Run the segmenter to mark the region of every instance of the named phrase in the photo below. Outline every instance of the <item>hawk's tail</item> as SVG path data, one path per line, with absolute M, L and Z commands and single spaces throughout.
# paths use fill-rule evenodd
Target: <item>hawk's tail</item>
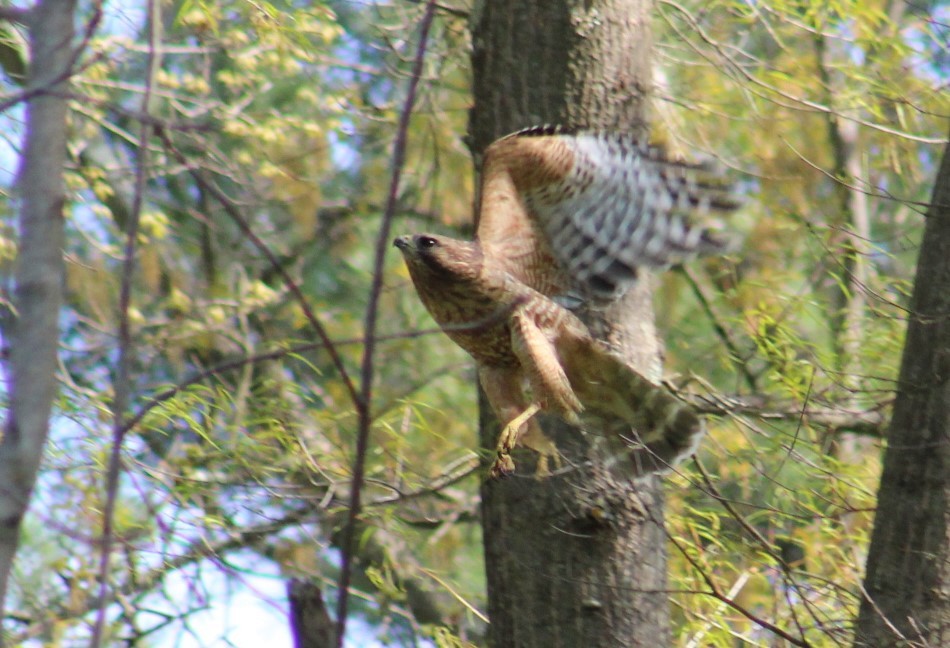
M 572 354 L 574 361 L 566 367 L 572 387 L 585 408 L 583 417 L 590 425 L 590 432 L 602 431 L 613 461 L 623 472 L 637 479 L 658 472 L 665 472 L 694 453 L 705 431 L 703 422 L 690 405 L 676 398 L 670 390 L 649 380 L 631 368 L 621 359 L 595 343 L 585 353 Z

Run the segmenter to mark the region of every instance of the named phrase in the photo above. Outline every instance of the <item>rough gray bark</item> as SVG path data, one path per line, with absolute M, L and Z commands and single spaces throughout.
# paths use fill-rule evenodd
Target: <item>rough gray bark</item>
M 294 579 L 288 582 L 287 588 L 290 605 L 290 616 L 292 633 L 295 648 L 332 648 L 336 646 L 335 625 L 331 619 L 318 585 L 312 582 Z
M 867 596 L 862 602 L 856 630 L 855 646 L 950 646 L 950 149 L 948 145 L 938 174 L 921 246 L 898 387 L 885 456 L 864 587 Z
M 545 424 L 574 470 L 542 480 L 535 479 L 529 455 L 515 456 L 520 471 L 509 479 L 485 481 L 482 489 L 484 538 L 490 617 L 489 644 L 498 647 L 665 646 L 670 644 L 662 496 L 657 479 L 635 488 L 608 475 L 587 442 L 577 431 Z M 475 104 L 470 119 L 470 145 L 479 154 L 494 138 L 522 127 L 546 123 L 594 126 L 642 134 L 646 131 L 646 95 L 650 85 L 650 4 L 649 0 L 489 0 L 476 7 L 472 19 Z M 656 378 L 660 370 L 659 344 L 654 330 L 651 281 L 646 277 L 627 299 L 604 318 L 590 323 L 595 331 L 624 353 L 632 367 Z M 499 428 L 486 407 L 482 407 L 481 443 L 493 449 Z
M 10 572 L 18 543 L 21 522 L 29 501 L 47 438 L 52 402 L 55 397 L 59 310 L 62 299 L 63 267 L 63 218 L 64 190 L 62 173 L 66 154 L 66 95 L 74 52 L 72 45 L 74 0 L 43 0 L 21 18 L 29 28 L 31 53 L 29 77 L 25 90 L 28 94 L 25 138 L 18 178 L 19 216 L 18 224 L 19 246 L 13 276 L 12 312 L 3 313 L 3 333 L 9 347 L 9 359 L 6 367 L 10 402 L 0 446 L 0 602 L 5 599 Z

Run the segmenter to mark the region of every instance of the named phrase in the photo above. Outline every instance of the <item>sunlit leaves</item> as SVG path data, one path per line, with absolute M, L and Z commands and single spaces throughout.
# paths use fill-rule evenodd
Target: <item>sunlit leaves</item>
M 928 16 L 896 3 L 782 1 L 756 4 L 725 1 L 713 3 L 661 3 L 659 26 L 666 36 L 658 46 L 666 91 L 674 99 L 657 110 L 676 138 L 715 155 L 745 175 L 750 205 L 736 223 L 747 235 L 734 272 L 714 278 L 724 291 L 710 294 L 704 317 L 671 317 L 668 362 L 680 372 L 703 376 L 725 393 L 742 391 L 780 403 L 790 410 L 784 422 L 739 415 L 712 427 L 701 456 L 710 473 L 711 487 L 694 475 L 672 494 L 674 583 L 684 592 L 674 598 L 683 614 L 679 633 L 684 645 L 733 645 L 738 636 L 748 642 L 766 642 L 771 633 L 753 618 L 771 623 L 818 646 L 847 644 L 858 595 L 879 470 L 878 443 L 810 422 L 809 410 L 885 410 L 891 402 L 906 318 L 907 289 L 922 225 L 916 201 L 926 200 L 950 105 L 946 74 L 936 70 L 933 44 L 941 40 Z M 721 365 L 696 359 L 704 339 L 711 355 L 728 359 Z M 718 346 L 704 331 L 702 321 L 719 326 Z M 661 304 L 659 312 L 677 313 L 670 304 Z M 851 257 L 857 249 L 863 269 Z
M 356 413 L 348 389 L 316 338 L 305 304 L 327 330 L 349 373 L 359 372 L 374 244 L 389 181 L 393 135 L 420 6 L 416 3 L 191 2 L 169 9 L 161 42 L 151 44 L 134 14 L 115 16 L 115 32 L 98 31 L 78 59 L 71 119 L 67 261 L 68 306 L 63 313 L 63 392 L 36 515 L 27 526 L 17 602 L 55 637 L 80 632 L 94 590 L 104 468 L 111 445 L 121 261 L 137 181 L 144 186 L 129 310 L 133 346 L 131 424 L 125 433 L 116 525 L 115 585 L 156 591 L 149 569 L 170 569 L 175 559 L 212 553 L 224 573 L 228 551 L 249 547 L 289 572 L 332 582 L 336 567 L 333 545 L 352 468 Z M 671 273 L 657 294 L 657 321 L 668 345 L 666 365 L 696 392 L 736 393 L 754 406 L 712 420 L 700 454 L 710 481 L 691 469 L 669 479 L 670 579 L 681 645 L 724 646 L 775 641 L 763 620 L 820 645 L 846 642 L 864 557 L 878 471 L 877 448 L 811 415 L 886 409 L 892 395 L 923 208 L 950 101 L 939 52 L 946 33 L 918 9 L 897 2 L 659 2 L 657 121 L 676 148 L 716 156 L 736 173 L 748 204 L 728 227 L 744 236 L 743 247 L 727 259 L 690 266 L 698 289 Z M 390 540 L 397 546 L 357 584 L 367 602 L 359 611 L 378 624 L 403 623 L 440 646 L 464 646 L 485 599 L 478 520 L 474 377 L 470 359 L 440 334 L 413 294 L 400 259 L 387 258 L 377 335 L 363 541 Z M 450 12 L 436 20 L 417 110 L 412 116 L 395 233 L 470 229 L 475 176 L 464 140 L 470 102 L 467 24 Z M 304 296 L 303 302 L 195 175 L 222 189 Z M 425 585 L 446 616 L 422 628 L 409 624 L 407 578 Z M 858 354 L 842 343 L 842 314 L 855 295 L 861 298 Z M 147 115 L 141 114 L 148 52 L 160 55 Z M 868 231 L 859 230 L 847 200 L 867 194 Z M 0 229 L 0 261 L 14 258 L 14 234 Z M 859 248 L 869 271 L 859 282 L 846 257 Z M 135 637 L 152 623 L 129 618 L 115 624 Z M 148 165 L 136 146 L 143 123 L 150 125 Z M 240 532 L 276 520 L 287 524 L 245 539 Z M 176 592 L 124 601 L 143 609 Z M 10 32 L 4 32 L 7 50 L 22 48 Z M 169 152 L 159 130 L 189 163 Z M 841 165 L 851 151 L 857 168 Z

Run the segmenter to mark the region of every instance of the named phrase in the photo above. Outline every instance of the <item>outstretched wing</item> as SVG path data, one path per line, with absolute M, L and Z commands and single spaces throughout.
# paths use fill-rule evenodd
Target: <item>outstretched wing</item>
M 630 136 L 600 131 L 572 131 L 558 127 L 539 127 L 521 131 L 498 140 L 487 149 L 483 165 L 481 201 L 477 224 L 478 240 L 484 251 L 519 279 L 549 297 L 576 291 L 603 300 L 621 296 L 636 278 L 638 267 L 663 267 L 683 262 L 699 254 L 723 252 L 728 246 L 728 240 L 716 236 L 705 224 L 715 213 L 727 213 L 740 206 L 728 183 L 709 166 L 668 159 L 661 148 L 642 143 Z

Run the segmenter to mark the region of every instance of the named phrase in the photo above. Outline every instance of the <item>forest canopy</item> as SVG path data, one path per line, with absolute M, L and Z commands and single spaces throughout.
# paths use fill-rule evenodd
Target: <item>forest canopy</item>
M 316 581 L 333 611 L 343 570 L 352 571 L 348 641 L 398 645 L 481 646 L 486 606 L 478 485 L 487 477 L 477 438 L 478 405 L 473 362 L 437 329 L 415 294 L 389 235 L 430 231 L 471 238 L 475 175 L 468 130 L 472 93 L 470 2 L 450 2 L 429 5 L 417 2 L 148 2 L 78 4 L 66 102 L 64 293 L 59 315 L 57 387 L 45 450 L 9 585 L 3 629 L 8 643 L 176 645 L 250 645 L 263 624 L 274 637 L 288 606 L 284 583 L 294 578 Z M 707 416 L 708 435 L 696 459 L 665 479 L 673 629 L 678 646 L 770 645 L 776 635 L 812 646 L 850 644 L 871 533 L 886 425 L 893 403 L 917 255 L 950 113 L 947 6 L 940 3 L 662 0 L 654 6 L 653 137 L 678 155 L 714 160 L 735 178 L 745 205 L 726 226 L 743 242 L 734 253 L 672 270 L 661 277 L 654 301 L 669 385 Z M 18 246 L 16 172 L 25 154 L 29 30 L 6 5 L 0 7 L 0 257 L 5 362 Z M 354 474 L 359 475 L 359 516 L 352 515 Z

